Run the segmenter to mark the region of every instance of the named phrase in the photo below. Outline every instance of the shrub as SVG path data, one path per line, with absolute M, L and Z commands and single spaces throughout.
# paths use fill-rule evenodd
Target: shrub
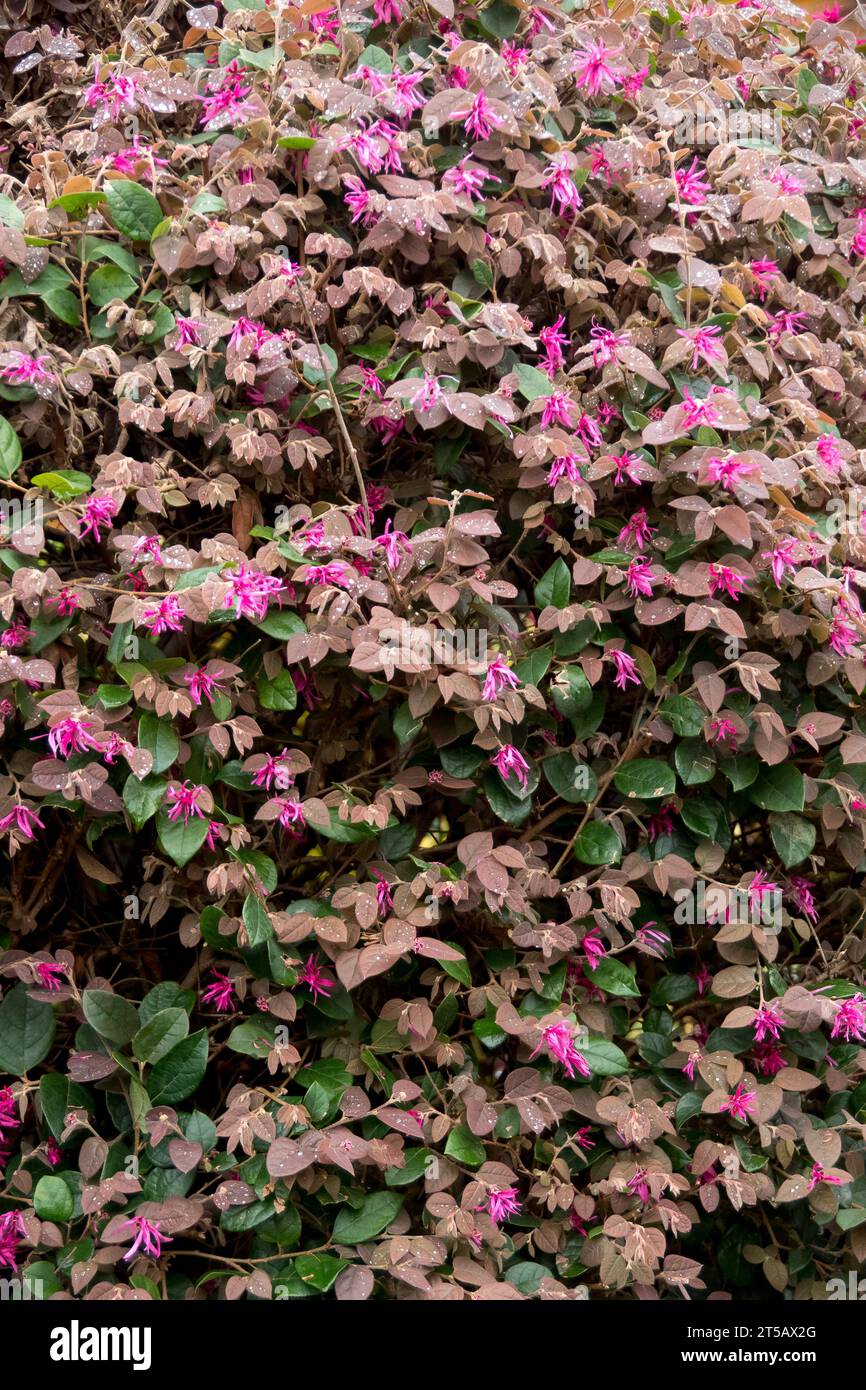
M 223 7 L 164 4 L 117 32 L 114 7 L 5 6 L 8 115 L 0 210 L 2 562 L 0 825 L 10 872 L 2 941 L 0 1263 L 51 1296 L 449 1298 L 815 1297 L 865 1256 L 863 898 L 866 773 L 863 526 L 866 63 L 850 31 L 777 0 L 682 8 L 484 4 L 230 0 Z

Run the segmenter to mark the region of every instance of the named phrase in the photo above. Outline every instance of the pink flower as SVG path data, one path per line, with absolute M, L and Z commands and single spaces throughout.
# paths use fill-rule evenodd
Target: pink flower
M 385 877 L 377 871 L 373 870 L 373 876 L 376 881 L 377 912 L 380 918 L 386 917 L 393 910 L 393 897 L 391 885 Z
M 36 966 L 36 970 L 40 983 L 44 989 L 50 992 L 56 992 L 62 988 L 61 982 L 56 976 L 66 978 L 67 972 L 65 967 L 57 963 L 40 961 Z
M 721 485 L 726 490 L 733 491 L 744 475 L 750 474 L 753 470 L 753 466 L 740 460 L 736 454 L 731 454 L 724 458 L 713 456 L 706 461 L 707 477 L 709 482 Z
M 9 1211 L 0 1215 L 0 1267 L 8 1267 L 16 1274 L 18 1270 L 18 1246 L 21 1240 L 26 1234 L 26 1229 L 20 1211 Z
M 299 830 L 298 826 L 302 827 L 306 825 L 305 815 L 301 804 L 297 799 L 289 798 L 279 798 L 279 804 L 280 808 L 279 823 L 286 833 L 296 840 L 303 839 L 303 829 Z
M 652 567 L 650 562 L 641 558 L 635 558 L 630 562 L 626 575 L 626 591 L 629 596 L 635 598 L 639 596 L 651 597 L 653 592 Z
M 694 158 L 688 168 L 682 167 L 675 170 L 674 179 L 680 199 L 687 204 L 693 207 L 702 206 L 706 201 L 706 195 L 712 191 L 712 185 L 705 181 L 702 176 L 704 171 L 697 158 Z
M 202 1004 L 214 1003 L 218 1013 L 232 1013 L 236 1011 L 236 1005 L 234 1001 L 234 983 L 228 976 L 213 968 L 210 973 L 214 981 L 202 992 L 201 999 Z
M 771 287 L 769 283 L 773 278 L 778 277 L 781 273 L 777 264 L 774 260 L 764 259 L 758 259 L 750 262 L 748 267 L 757 284 L 760 302 L 764 302 L 767 292 Z
M 516 747 L 505 743 L 498 751 L 494 757 L 490 760 L 492 765 L 496 767 L 504 781 L 508 781 L 510 775 L 513 774 L 523 790 L 528 783 L 527 774 L 530 766 Z
M 228 126 L 242 125 L 256 114 L 256 108 L 248 101 L 253 88 L 242 81 L 243 69 L 236 59 L 223 69 L 218 80 L 209 79 L 206 95 L 202 99 L 202 117 L 200 125 L 207 130 L 216 130 Z
M 794 547 L 795 543 L 792 538 L 786 537 L 776 543 L 772 551 L 763 553 L 761 558 L 770 560 L 770 566 L 774 582 L 780 590 L 785 576 L 788 571 L 795 572 L 796 568 L 793 558 Z
M 597 369 L 602 366 L 618 360 L 618 355 L 622 348 L 630 345 L 630 336 L 627 332 L 617 333 L 599 324 L 593 318 L 590 330 L 590 339 L 592 343 L 593 366 Z
M 709 400 L 696 400 L 685 387 L 682 392 L 683 398 L 683 427 L 687 430 L 700 426 L 710 426 L 714 424 L 716 419 L 716 409 Z
M 690 1081 L 694 1082 L 696 1069 L 701 1057 L 700 1051 L 696 1051 L 689 1054 L 686 1064 L 681 1068 L 681 1072 L 687 1075 Z
M 353 214 L 352 219 L 353 224 L 361 221 L 368 225 L 372 216 L 369 207 L 371 194 L 361 178 L 353 175 L 343 175 L 343 184 L 347 191 L 344 195 L 343 201 Z
M 421 413 L 431 412 L 442 398 L 443 393 L 436 376 L 425 371 L 422 384 L 419 389 L 411 398 L 411 406 Z
M 47 735 L 48 744 L 55 756 L 65 759 L 72 754 L 100 748 L 100 744 L 93 736 L 91 732 L 96 726 L 79 716 L 68 716 L 60 721 L 51 728 Z
M 667 953 L 671 944 L 670 936 L 663 931 L 657 929 L 657 924 L 654 920 L 640 926 L 635 934 L 635 943 L 640 949 L 648 954 L 657 958 L 663 958 Z
M 815 1162 L 811 1169 L 808 1187 L 808 1192 L 812 1192 L 817 1185 L 823 1182 L 833 1185 L 841 1185 L 845 1182 L 842 1177 L 827 1173 L 819 1162 Z M 824 17 L 828 18 L 826 11 Z
M 384 549 L 388 569 L 394 571 L 399 568 L 403 553 L 412 554 L 412 543 L 409 537 L 401 531 L 393 529 L 393 522 L 389 519 L 382 534 L 374 539 L 375 544 Z
M 267 575 L 254 570 L 242 561 L 233 574 L 222 575 L 230 583 L 230 590 L 223 602 L 223 609 L 234 608 L 236 617 L 249 617 L 258 622 L 266 616 L 270 602 L 284 591 L 284 585 L 277 576 Z
M 565 320 L 564 315 L 559 315 L 552 325 L 544 327 L 540 330 L 538 336 L 544 350 L 544 355 L 539 363 L 553 381 L 556 372 L 565 366 L 565 357 L 562 349 L 569 343 L 569 337 L 561 331 Z
M 395 26 L 401 23 L 403 18 L 403 12 L 399 0 L 374 0 L 373 7 L 377 24 L 386 24 Z
M 512 1187 L 504 1188 L 490 1187 L 486 1202 L 475 1210 L 487 1210 L 493 1222 L 498 1225 L 502 1224 L 509 1216 L 519 1213 L 522 1209 L 522 1204 L 519 1199 L 519 1189 Z
M 625 480 L 634 485 L 640 485 L 642 481 L 641 475 L 637 471 L 644 461 L 639 455 L 625 452 L 615 457 L 616 468 L 613 477 L 614 486 L 621 486 Z
M 711 721 L 709 733 L 709 741 L 715 744 L 726 744 L 731 752 L 735 752 L 737 745 L 737 727 L 728 717 L 716 717 Z
M 692 370 L 696 370 L 702 360 L 708 364 L 723 360 L 723 355 L 717 340 L 721 335 L 722 331 L 720 327 L 712 325 L 695 329 L 676 329 L 678 335 L 689 341 L 693 348 L 693 354 L 691 366 Z
M 820 460 L 825 467 L 833 473 L 837 473 L 845 461 L 837 442 L 829 433 L 820 436 L 816 444 L 816 451 Z
M 161 1257 L 163 1243 L 172 1243 L 172 1238 L 161 1233 L 161 1223 L 157 1221 L 151 1221 L 142 1216 L 134 1216 L 122 1224 L 121 1228 L 132 1227 L 136 1233 L 134 1242 L 127 1253 L 123 1258 L 127 1262 L 131 1261 L 140 1250 L 156 1261 Z
M 804 193 L 804 185 L 797 176 L 787 173 L 782 167 L 778 167 L 769 174 L 769 181 L 779 188 L 785 195 L 798 195 Z
M 647 514 L 645 509 L 641 508 L 633 514 L 618 534 L 618 544 L 624 548 L 629 549 L 633 546 L 639 551 L 643 551 L 649 544 L 656 528 L 650 527 L 647 522 Z
M 653 844 L 660 835 L 672 835 L 674 830 L 674 822 L 673 818 L 676 813 L 676 806 L 672 803 L 663 806 L 647 819 L 647 840 Z
M 264 755 L 265 760 L 262 766 L 258 768 L 252 773 L 251 778 L 253 785 L 269 790 L 273 782 L 281 789 L 287 789 L 293 782 L 293 775 L 286 765 L 289 755 L 288 749 L 284 748 L 280 754 L 276 756 L 269 754 Z
M 594 927 L 584 936 L 580 944 L 585 957 L 588 969 L 595 970 L 598 964 L 608 953 L 607 949 L 603 942 L 598 928 Z
M 507 666 L 502 656 L 497 656 L 488 666 L 482 694 L 482 699 L 487 702 L 495 700 L 503 689 L 517 689 L 521 683 L 515 672 Z
M 45 355 L 36 357 L 19 351 L 13 351 L 8 354 L 10 361 L 0 369 L 0 377 L 16 386 L 48 387 L 57 381 L 56 375 L 46 365 L 51 360 Z
M 100 108 L 102 119 L 110 118 L 116 121 L 124 111 L 133 112 L 138 109 L 138 92 L 140 76 L 137 71 L 131 70 L 125 73 L 109 72 L 105 79 L 93 82 L 85 91 L 85 101 L 90 108 Z
M 314 1004 L 320 994 L 328 998 L 336 984 L 325 972 L 323 968 L 316 964 L 314 954 L 309 955 L 302 971 L 298 975 L 298 983 L 306 984 L 313 994 Z
M 584 446 L 588 448 L 597 448 L 602 446 L 604 442 L 603 437 L 597 423 L 593 417 L 585 412 L 582 412 L 577 421 L 575 428 Z
M 464 126 L 467 135 L 479 141 L 485 141 L 489 139 L 494 129 L 499 123 L 495 116 L 485 93 L 481 91 L 475 95 L 465 119 Z
M 760 1042 L 769 1037 L 774 1040 L 778 1040 L 783 1029 L 787 1026 L 785 1018 L 780 1012 L 777 1005 L 766 1006 L 762 1005 L 756 1012 L 753 1025 L 755 1040 Z
M 159 635 L 167 631 L 183 631 L 184 626 L 185 614 L 179 600 L 172 594 L 159 602 L 156 607 L 145 609 L 142 615 L 142 623 L 153 635 Z
M 317 566 L 313 565 L 306 567 L 303 578 L 306 583 L 312 587 L 333 586 L 346 588 L 350 577 L 349 572 L 343 564 L 335 562 Z
M 755 1043 L 752 1055 L 756 1069 L 761 1075 L 774 1076 L 788 1064 L 773 1040 Z
M 582 475 L 581 470 L 583 461 L 575 454 L 569 453 L 556 457 L 548 472 L 547 481 L 549 487 L 554 488 L 565 476 L 572 484 L 581 481 Z
M 621 49 L 609 49 L 602 41 L 577 51 L 574 60 L 574 72 L 575 84 L 591 97 L 614 91 L 621 84 L 623 74 L 612 66 L 609 60 L 620 55 Z
M 543 189 L 550 188 L 551 209 L 560 216 L 564 216 L 569 212 L 573 212 L 581 208 L 582 202 L 577 186 L 570 175 L 567 157 L 564 153 L 555 156 L 543 172 L 541 183 Z
M 576 1048 L 573 1035 L 574 1025 L 564 1021 L 543 1029 L 540 1040 L 530 1055 L 531 1061 L 543 1051 L 547 1051 L 548 1055 L 562 1066 L 567 1076 L 572 1079 L 577 1075 L 588 1079 L 591 1074 L 590 1067 L 581 1053 Z
M 544 408 L 540 423 L 543 430 L 555 425 L 560 425 L 567 429 L 575 429 L 575 422 L 573 414 L 574 403 L 568 395 L 561 391 L 556 390 L 544 399 Z
M 763 910 L 763 901 L 766 896 L 770 895 L 774 897 L 780 892 L 778 884 L 768 878 L 764 871 L 758 871 L 754 876 L 748 888 L 748 896 L 750 912 L 754 915 L 760 916 Z
M 710 596 L 714 596 L 718 592 L 723 592 L 735 602 L 737 602 L 741 594 L 748 586 L 747 580 L 741 575 L 729 567 L 724 565 L 712 563 L 709 567 Z
M 813 889 L 815 885 L 805 878 L 800 876 L 792 876 L 789 881 L 789 895 L 797 909 L 802 913 L 805 918 L 815 924 L 818 919 L 818 913 L 813 894 Z
M 175 320 L 178 335 L 175 345 L 176 349 L 187 346 L 201 347 L 201 329 L 202 325 L 199 320 L 177 316 Z
M 57 594 L 46 599 L 46 605 L 56 607 L 58 616 L 67 616 L 76 611 L 80 607 L 77 595 L 64 585 Z
M 746 1090 L 745 1083 L 740 1082 L 735 1089 L 720 1106 L 720 1112 L 730 1114 L 732 1118 L 746 1120 L 755 1110 L 755 1103 L 756 1093 Z
M 119 510 L 118 505 L 114 498 L 107 494 L 94 494 L 87 499 L 84 509 L 84 514 L 79 523 L 79 538 L 83 539 L 89 533 L 97 543 L 102 540 L 101 527 L 110 529 L 114 518 Z
M 841 1038 L 848 1042 L 853 1040 L 859 1042 L 866 1041 L 866 998 L 859 993 L 841 1002 L 838 1006 L 832 1024 L 831 1039 Z
M 443 185 L 451 189 L 455 194 L 466 196 L 473 200 L 484 201 L 483 185 L 486 180 L 501 184 L 501 179 L 485 169 L 474 164 L 470 167 L 468 155 L 443 174 Z
M 519 70 L 529 59 L 529 50 L 524 47 L 517 47 L 506 40 L 502 45 L 500 53 L 511 76 L 516 76 Z
M 768 336 L 774 344 L 778 343 L 783 333 L 790 333 L 796 336 L 806 328 L 806 318 L 803 313 L 786 311 L 779 311 L 769 320 L 768 331 Z
M 207 790 L 204 786 L 195 784 L 190 781 L 186 781 L 167 788 L 165 798 L 170 807 L 168 814 L 168 819 L 174 822 L 182 818 L 184 825 L 188 825 L 191 815 L 205 820 L 205 813 L 198 804 L 198 800 Z
M 614 649 L 607 654 L 616 667 L 616 674 L 614 680 L 615 686 L 621 690 L 625 690 L 628 683 L 640 684 L 640 680 L 636 663 L 633 657 L 619 649 Z
M 196 669 L 184 675 L 184 682 L 189 689 L 190 696 L 195 706 L 200 706 L 206 698 L 210 704 L 217 693 L 221 693 L 222 688 L 218 683 L 218 678 L 223 674 L 221 670 L 209 673 L 204 669 Z

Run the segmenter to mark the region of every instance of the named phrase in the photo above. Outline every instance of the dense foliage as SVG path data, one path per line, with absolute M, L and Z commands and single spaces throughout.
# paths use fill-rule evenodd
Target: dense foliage
M 782 0 L 660 5 L 388 0 L 230 0 L 197 8 L 5 0 L 0 15 L 6 57 L 0 186 L 0 681 L 3 896 L 0 1022 L 0 1275 L 25 1277 L 44 1297 L 430 1299 L 820 1297 L 866 1257 L 864 911 L 866 545 L 858 486 L 866 476 L 866 60 L 833 6 L 815 20 Z

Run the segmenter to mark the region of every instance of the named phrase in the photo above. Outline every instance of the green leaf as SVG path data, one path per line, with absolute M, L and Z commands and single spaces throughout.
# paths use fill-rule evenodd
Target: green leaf
M 140 829 L 158 811 L 164 800 L 167 783 L 161 779 L 149 777 L 140 780 L 130 773 L 123 786 L 122 799 L 136 829 Z
M 22 447 L 17 433 L 8 421 L 0 416 L 0 480 L 6 481 L 12 478 L 22 460 Z M 2 295 L 2 285 L 0 285 L 0 295 Z
M 79 300 L 71 291 L 63 289 L 46 291 L 42 296 L 42 302 L 52 315 L 69 326 L 79 326 L 81 322 L 81 316 Z
M 122 180 L 107 184 L 107 207 L 115 225 L 120 231 L 134 240 L 148 241 L 164 216 L 159 203 L 152 193 L 138 183 Z
M 36 1214 L 40 1219 L 64 1224 L 71 1219 L 74 1208 L 74 1200 L 72 1190 L 61 1177 L 46 1175 L 40 1178 L 36 1185 L 33 1198 Z
M 277 711 L 290 711 L 295 709 L 297 704 L 297 691 L 290 673 L 287 669 L 282 669 L 271 681 L 262 675 L 257 682 L 257 691 L 259 703 L 263 709 Z
M 206 1071 L 208 1056 L 208 1033 L 203 1029 L 182 1040 L 157 1063 L 149 1077 L 148 1089 L 153 1104 L 172 1104 L 186 1099 L 195 1091 Z
M 156 1063 L 188 1035 L 189 1029 L 189 1018 L 184 1008 L 170 1007 L 160 1011 L 137 1032 L 132 1041 L 132 1051 L 138 1059 L 152 1065 Z
M 66 469 L 58 469 L 36 475 L 31 480 L 33 485 L 48 489 L 54 497 L 61 501 L 66 501 L 89 492 L 92 486 L 91 478 L 86 474 L 76 470 Z
M 593 801 L 597 794 L 598 785 L 596 775 L 587 764 L 576 762 L 571 752 L 564 752 L 545 759 L 542 766 L 545 775 L 551 786 L 563 800 L 575 804 L 585 804 Z
M 625 1053 L 613 1043 L 603 1039 L 580 1040 L 577 1047 L 591 1068 L 593 1075 L 602 1076 L 620 1075 L 628 1071 L 628 1063 Z
M 89 298 L 97 308 L 103 308 L 114 300 L 126 300 L 134 293 L 138 283 L 117 266 L 110 264 L 99 267 L 87 279 L 87 290 Z
M 561 610 L 568 606 L 571 590 L 571 574 L 568 566 L 562 558 L 558 557 L 534 587 L 534 596 L 536 604 L 541 608 L 551 606 Z
M 639 759 L 624 765 L 614 776 L 614 782 L 617 789 L 622 795 L 630 799 L 637 798 L 644 800 L 650 800 L 670 796 L 674 793 L 676 785 L 675 773 L 666 763 L 656 759 Z
M 398 1194 L 379 1191 L 364 1197 L 356 1210 L 344 1205 L 338 1213 L 333 1229 L 332 1240 L 333 1244 L 354 1245 L 364 1243 L 382 1232 L 393 1222 L 403 1206 L 403 1200 Z
M 677 743 L 674 750 L 674 761 L 677 773 L 685 786 L 700 785 L 712 780 L 717 770 L 716 762 L 704 741 L 697 739 L 690 739 Z
M 158 837 L 162 848 L 178 867 L 184 867 L 194 856 L 204 843 L 207 836 L 209 823 L 208 818 L 193 818 L 185 825 L 181 819 L 172 822 L 163 803 L 157 814 Z
M 0 224 L 16 230 L 21 230 L 24 226 L 24 213 L 8 195 L 0 195 Z
M 519 361 L 513 369 L 518 379 L 518 389 L 527 401 L 531 402 L 541 397 L 546 397 L 550 395 L 553 388 L 547 375 L 539 369 Z
M 586 864 L 598 866 L 616 864 L 620 862 L 622 855 L 622 844 L 616 832 L 611 826 L 599 821 L 590 821 L 580 832 L 574 842 L 574 853 L 578 860 Z
M 274 931 L 271 920 L 260 898 L 254 894 L 249 894 L 244 901 L 242 913 L 243 920 L 251 947 L 259 945 L 273 937 Z
M 49 1004 L 30 999 L 25 986 L 18 984 L 8 991 L 0 1003 L 0 1071 L 21 1077 L 41 1062 L 48 1054 L 54 1037 L 55 1027 L 54 1011 Z
M 56 1139 L 60 1141 L 65 1124 L 65 1118 L 70 1108 L 69 1094 L 70 1084 L 67 1077 L 56 1073 L 49 1073 L 42 1076 L 39 1083 L 39 1101 L 44 1118 Z
M 158 717 L 152 713 L 146 713 L 141 716 L 138 726 L 138 747 L 151 753 L 153 760 L 152 773 L 158 773 L 168 770 L 176 760 L 180 747 L 180 741 L 167 719 Z
M 293 635 L 306 632 L 306 628 L 302 619 L 295 613 L 289 610 L 281 610 L 276 608 L 269 611 L 265 618 L 253 625 L 261 631 L 270 636 L 279 640 L 286 640 Z
M 802 773 L 789 763 L 781 763 L 762 770 L 752 786 L 750 795 L 751 801 L 761 809 L 778 812 L 803 811 L 805 796 L 805 785 Z
M 706 720 L 705 710 L 696 702 L 685 696 L 672 696 L 661 703 L 660 712 L 671 726 L 678 736 L 688 738 L 700 735 Z
M 640 997 L 640 991 L 636 984 L 634 969 L 609 956 L 600 960 L 596 969 L 586 971 L 588 977 L 596 987 L 611 995 L 618 997 Z
M 466 1126 L 461 1125 L 451 1130 L 445 1148 L 445 1152 L 447 1156 L 462 1164 L 471 1168 L 478 1168 L 484 1163 L 487 1155 L 484 1143 Z
M 110 991 L 97 989 L 86 989 L 82 995 L 82 1006 L 86 1020 L 101 1037 L 118 1046 L 128 1043 L 137 1032 L 139 1027 L 138 1011 L 135 1005 L 121 996 Z
M 813 823 L 790 812 L 770 814 L 769 820 L 772 842 L 785 868 L 789 869 L 801 863 L 813 851 L 816 840 L 816 828 Z
M 487 290 L 492 291 L 494 284 L 494 274 L 489 264 L 481 258 L 476 258 L 472 260 L 470 267 L 472 274 L 477 283 Z
M 99 190 L 89 190 L 62 195 L 48 203 L 49 210 L 58 207 L 65 211 L 68 217 L 73 218 L 79 217 L 87 212 L 92 208 L 106 202 L 106 194 Z
M 302 1281 L 321 1293 L 327 1292 L 333 1285 L 337 1277 L 344 1268 L 348 1267 L 349 1261 L 326 1254 L 319 1253 L 299 1256 L 294 1263 L 295 1272 Z

